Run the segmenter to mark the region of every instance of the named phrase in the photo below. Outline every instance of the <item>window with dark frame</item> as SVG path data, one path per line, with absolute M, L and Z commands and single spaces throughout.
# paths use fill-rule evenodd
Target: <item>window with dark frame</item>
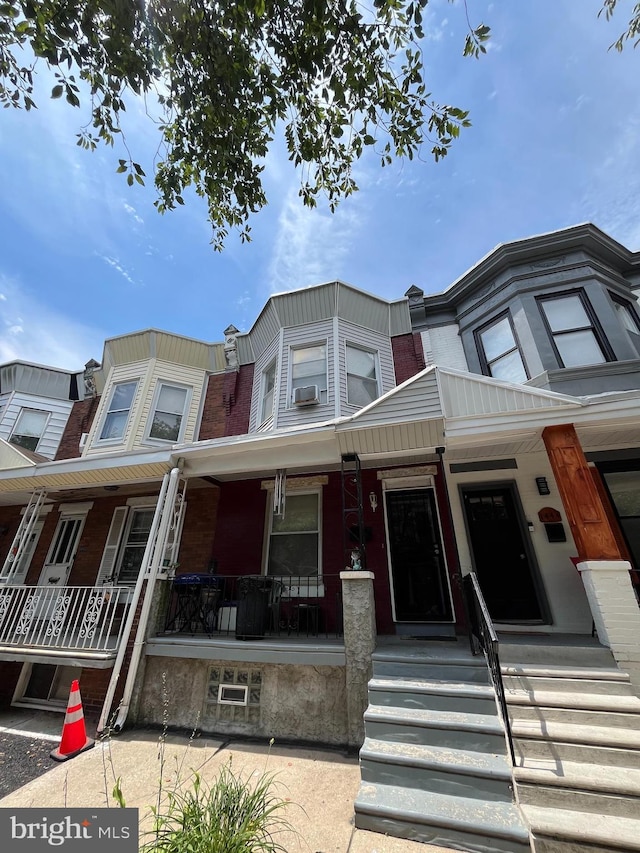
M 602 363 L 616 359 L 607 341 L 588 300 L 582 291 L 573 291 L 537 298 L 543 319 L 552 341 L 560 367 L 572 367 Z
M 615 294 L 610 292 L 613 305 L 623 327 L 629 334 L 640 355 L 640 321 L 637 312 L 632 303 Z
M 482 365 L 483 373 L 501 380 L 517 383 L 523 383 L 529 378 L 511 320 L 510 314 L 506 312 L 475 332 L 476 342 Z

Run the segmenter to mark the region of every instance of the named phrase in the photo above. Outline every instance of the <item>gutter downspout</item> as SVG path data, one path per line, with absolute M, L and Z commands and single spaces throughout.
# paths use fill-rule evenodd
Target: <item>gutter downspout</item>
M 180 472 L 180 468 L 175 468 L 164 475 L 153 520 L 141 566 L 134 590 L 120 644 L 105 698 L 97 728 L 98 734 L 106 729 L 111 708 L 126 652 L 128 640 L 131 634 L 138 603 L 141 595 L 147 569 L 153 555 L 161 520 L 164 520 L 164 509 L 170 483 L 176 483 Z M 156 578 L 152 574 L 149 578 L 145 602 L 150 599 L 149 592 L 152 588 Z M 146 619 L 143 624 L 142 612 L 138 630 L 136 634 L 136 645 L 142 627 L 146 628 Z M 133 656 L 129 668 L 129 673 L 134 663 Z M 136 671 L 139 659 L 139 653 L 135 665 Z M 145 618 L 148 619 L 148 607 Z

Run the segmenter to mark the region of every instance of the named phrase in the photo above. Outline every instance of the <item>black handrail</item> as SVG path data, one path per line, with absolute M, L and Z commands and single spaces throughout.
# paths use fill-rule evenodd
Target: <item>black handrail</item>
M 494 627 L 475 572 L 469 572 L 463 579 L 463 586 L 469 619 L 469 637 L 472 655 L 477 655 L 481 649 L 485 656 L 497 698 L 506 733 L 510 753 L 513 765 L 516 765 L 515 753 L 499 658 L 499 641 Z

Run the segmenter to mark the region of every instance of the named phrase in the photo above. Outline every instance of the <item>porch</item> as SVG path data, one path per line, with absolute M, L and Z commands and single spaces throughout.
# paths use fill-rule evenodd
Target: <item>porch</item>
M 115 657 L 123 636 L 123 629 L 130 606 L 131 591 L 127 587 L 109 586 L 49 586 L 5 585 L 0 588 L 0 654 L 4 659 L 27 660 L 46 654 L 53 656 L 70 656 L 80 659 L 96 661 L 108 661 Z
M 320 576 L 289 576 L 247 575 L 231 576 L 202 573 L 177 575 L 170 583 L 164 623 L 160 614 L 157 637 L 186 639 L 191 638 L 198 644 L 206 638 L 225 642 L 275 640 L 281 643 L 298 643 L 310 639 L 316 644 L 321 638 L 335 640 L 343 636 L 342 591 L 341 580 L 339 574 L 324 574 Z

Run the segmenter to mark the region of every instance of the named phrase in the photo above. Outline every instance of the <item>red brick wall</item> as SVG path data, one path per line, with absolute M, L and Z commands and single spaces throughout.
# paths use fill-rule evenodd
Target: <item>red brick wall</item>
M 187 503 L 179 554 L 179 573 L 206 572 L 213 554 L 213 547 L 220 492 L 218 488 L 197 489 L 187 489 L 186 497 Z
M 223 404 L 224 374 L 209 375 L 203 408 L 201 424 L 198 439 L 202 440 L 218 438 L 224 436 L 226 417 Z
M 398 336 L 391 338 L 397 385 L 400 384 L 416 374 L 425 367 L 424 357 L 421 339 L 419 333 L 410 333 Z
M 100 397 L 96 397 L 75 402 L 72 409 L 68 420 L 55 458 L 56 460 L 74 458 L 80 456 L 79 444 L 82 433 L 89 432 L 97 409 Z
M 248 434 L 254 371 L 254 364 L 242 366 L 237 374 L 233 394 L 233 403 L 228 410 L 225 432 L 226 436 Z

